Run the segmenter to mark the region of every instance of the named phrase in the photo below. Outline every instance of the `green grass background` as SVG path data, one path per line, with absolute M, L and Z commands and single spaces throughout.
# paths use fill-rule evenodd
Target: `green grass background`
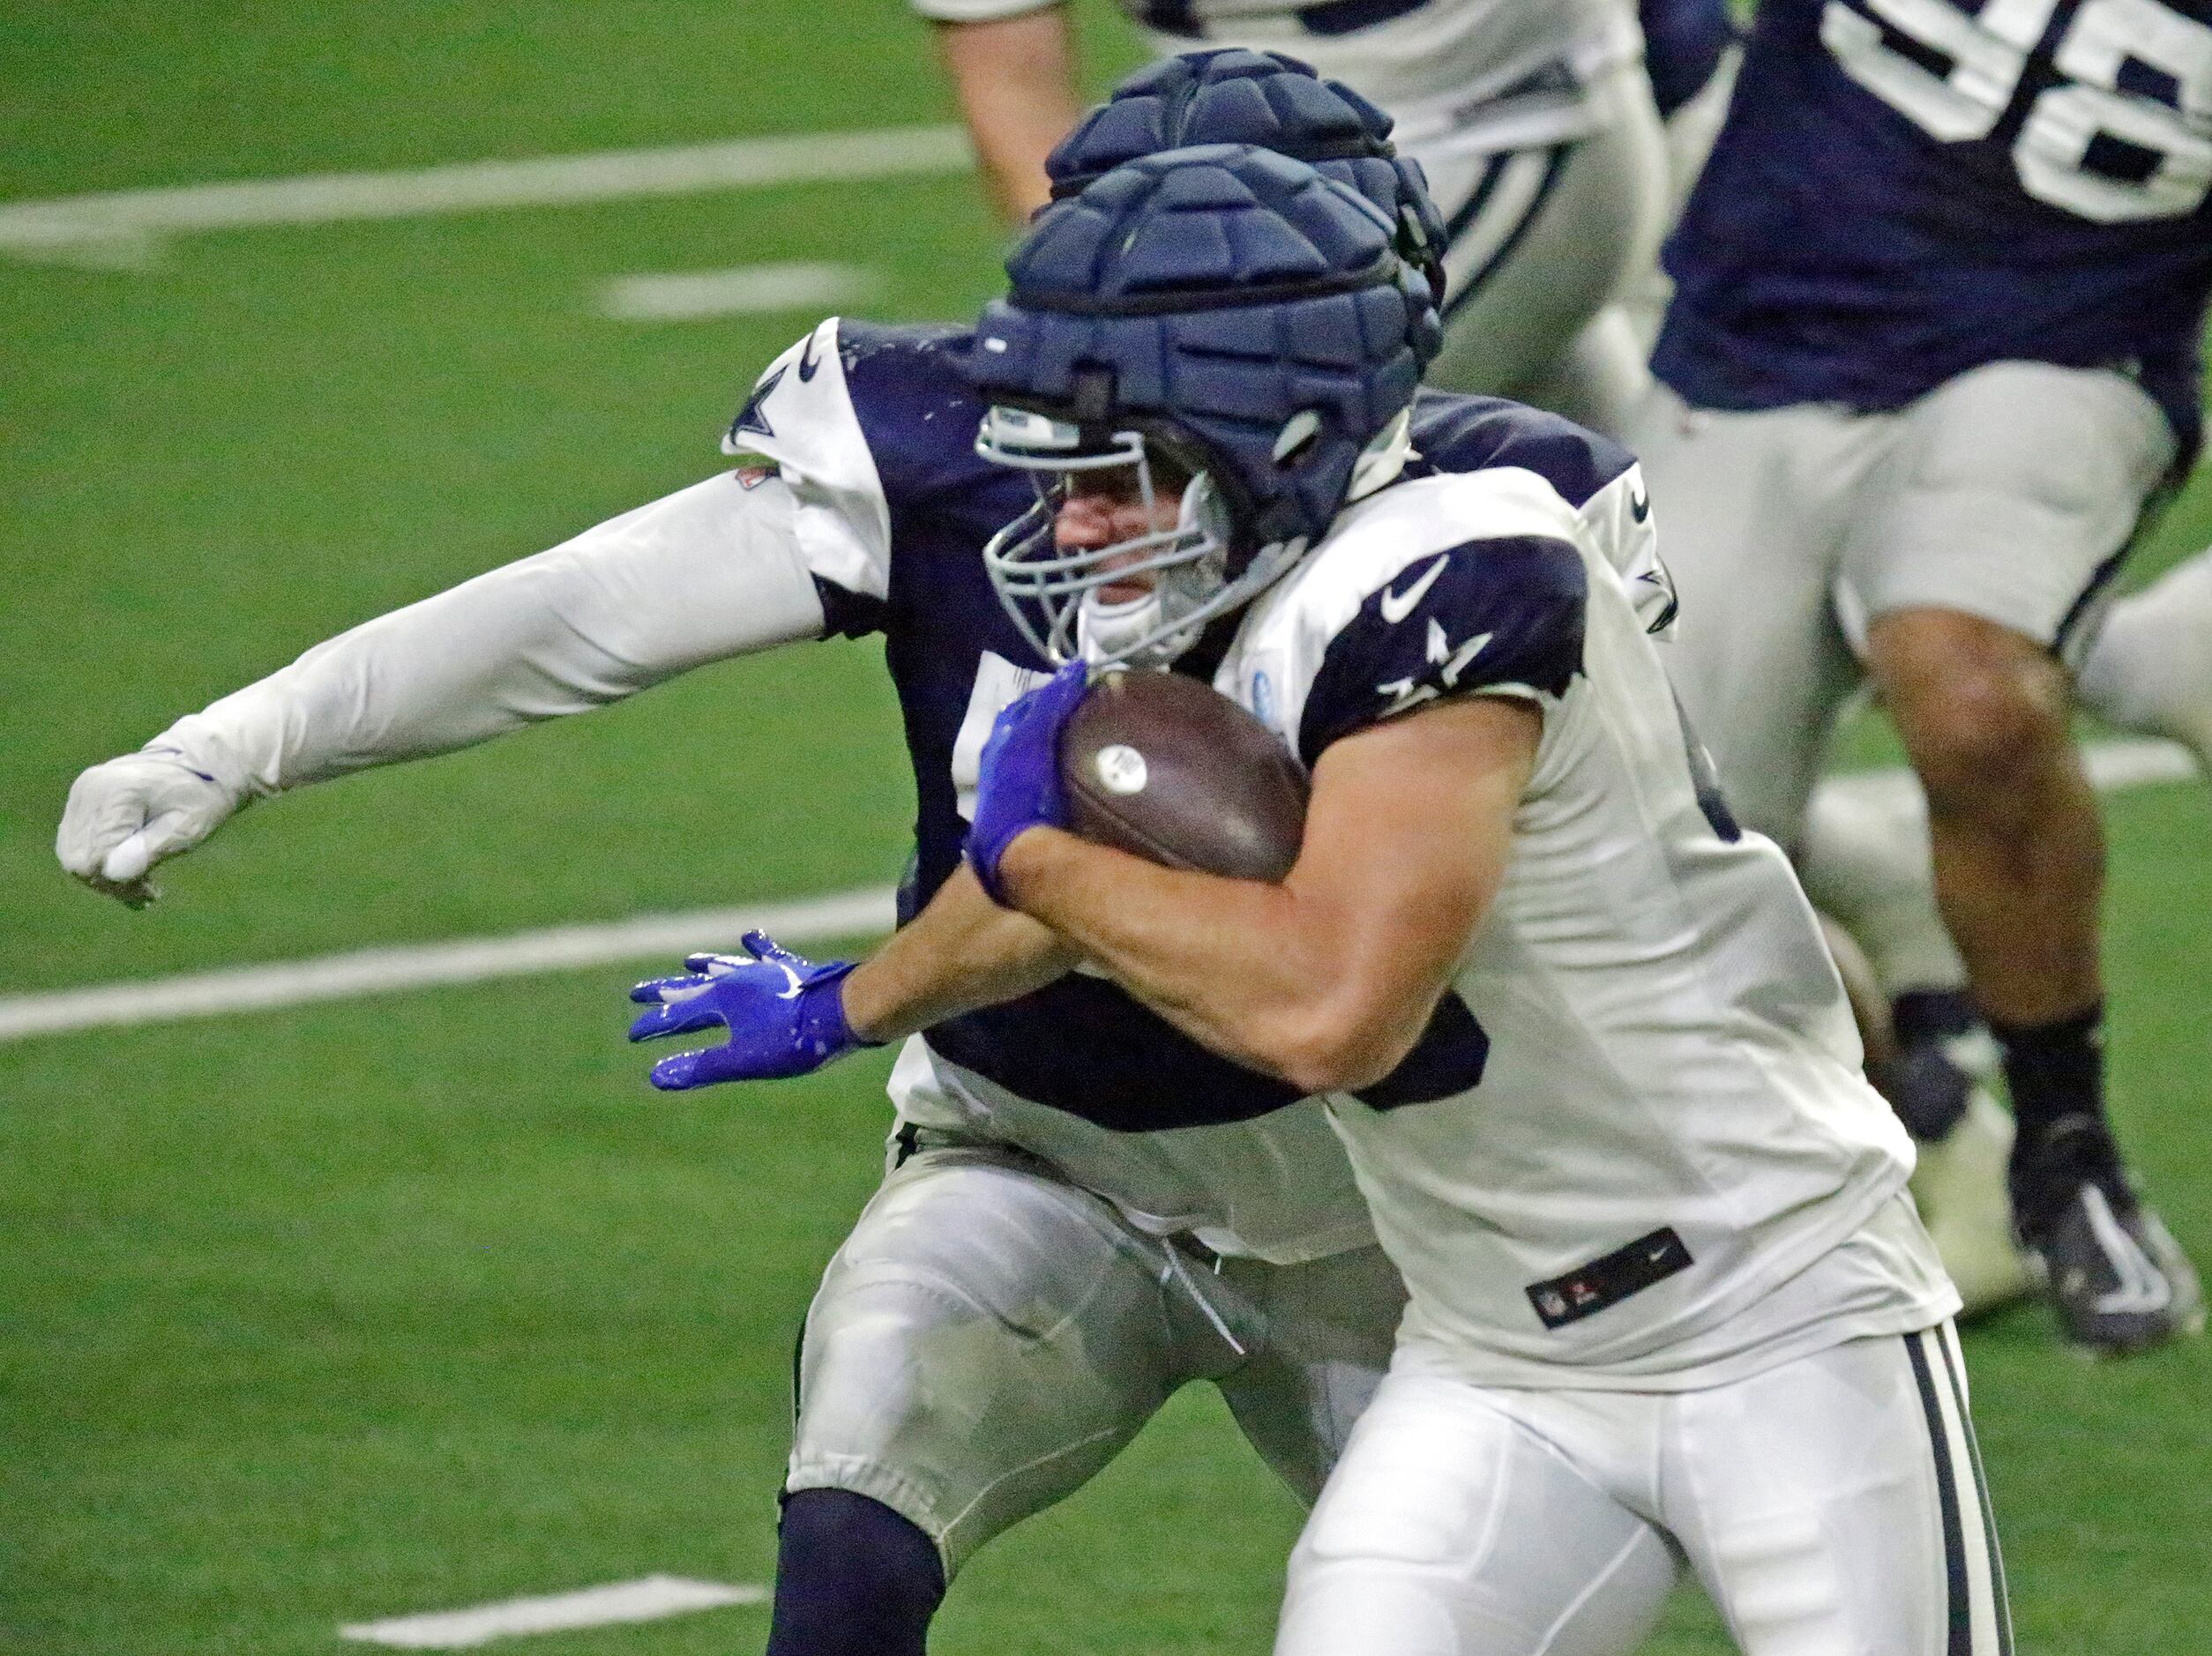
M 788 1342 L 817 1273 L 875 1179 L 885 1120 L 880 1056 L 774 1087 L 663 1099 L 642 1086 L 614 970 L 0 1046 L 0 1650 L 45 1655 L 332 1652 L 339 1622 L 667 1571 L 763 1582 L 785 1435 Z M 902 860 L 910 800 L 891 700 L 870 645 L 834 644 L 706 672 L 601 715 L 258 807 L 167 876 L 168 900 L 136 916 L 72 888 L 51 862 L 51 826 L 71 775 L 340 628 L 532 549 L 714 468 L 717 432 L 760 366 L 812 316 L 637 324 L 595 315 L 593 291 L 611 276 L 805 257 L 870 267 L 888 319 L 961 316 L 990 291 L 999 234 L 968 179 L 949 178 L 179 238 L 138 271 L 0 261 L 0 993 L 884 882 Z M 0 4 L 0 198 L 942 120 L 949 116 L 922 26 L 894 0 L 789 11 L 741 0 L 564 0 L 516 11 L 482 4 Z M 2057 1350 L 2045 1314 L 2022 1309 L 1972 1332 L 1969 1352 L 2025 1652 L 2198 1653 L 2207 1647 L 2211 1386 L 2202 1346 L 2095 1368 Z M 1296 1515 L 1207 1393 L 1186 1392 L 1093 1488 L 989 1550 L 955 1586 L 935 1647 L 946 1652 L 1263 1651 Z M 2206 797 L 2187 787 L 2112 802 L 2115 1109 L 2168 1218 L 2201 1255 L 2212 1254 L 2212 1130 L 2205 1127 Z M 745 1608 L 518 1645 L 554 1656 L 751 1648 L 766 1614 Z M 2212 540 L 2212 494 L 2201 487 L 2169 518 L 2143 569 Z M 1727 1647 L 1688 1593 L 1652 1648 L 1677 1656 Z M 1095 80 L 1132 56 L 1119 24 L 1084 6 Z

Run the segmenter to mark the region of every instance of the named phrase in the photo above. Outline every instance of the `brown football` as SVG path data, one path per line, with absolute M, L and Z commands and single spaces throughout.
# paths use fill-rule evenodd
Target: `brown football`
M 1164 671 L 1112 672 L 1093 685 L 1064 730 L 1058 759 L 1075 832 L 1086 838 L 1173 868 L 1269 882 L 1280 881 L 1295 863 L 1301 842 L 1309 787 L 1304 767 L 1268 728 L 1245 709 L 1195 679 Z

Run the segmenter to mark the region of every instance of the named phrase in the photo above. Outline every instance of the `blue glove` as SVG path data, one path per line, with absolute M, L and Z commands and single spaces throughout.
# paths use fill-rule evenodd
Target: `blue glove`
M 697 954 L 686 959 L 687 974 L 648 981 L 631 988 L 631 1000 L 651 1006 L 631 1026 L 628 1038 L 636 1042 L 726 1025 L 731 1034 L 726 1044 L 664 1058 L 651 1070 L 650 1081 L 658 1088 L 675 1091 L 733 1080 L 781 1078 L 807 1074 L 856 1048 L 880 1045 L 855 1036 L 845 1020 L 841 983 L 856 964 L 847 960 L 818 965 L 782 949 L 763 932 L 753 930 L 742 938 L 744 957 Z
M 998 878 L 999 861 L 1014 839 L 1034 826 L 1066 827 L 1070 813 L 1059 775 L 1058 753 L 1062 731 L 1087 691 L 1089 668 L 1080 660 L 1065 665 L 1047 682 L 1001 711 L 982 754 L 975 817 L 965 847 L 966 857 L 986 892 L 1003 907 L 1008 905 Z

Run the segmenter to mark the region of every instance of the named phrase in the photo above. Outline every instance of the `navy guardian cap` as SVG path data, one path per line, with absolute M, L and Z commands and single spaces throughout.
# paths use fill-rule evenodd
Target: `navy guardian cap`
M 1039 502 L 994 538 L 984 554 L 993 581 L 1017 624 L 1050 657 L 1169 660 L 1190 646 L 1207 621 L 1248 602 L 1320 539 L 1348 500 L 1394 475 L 1405 453 L 1407 409 L 1442 336 L 1428 280 L 1396 251 L 1394 228 L 1365 198 L 1300 161 L 1252 145 L 1213 145 L 1148 155 L 1116 168 L 1041 213 L 1006 262 L 1013 290 L 984 310 L 968 362 L 973 383 L 992 406 L 976 444 L 986 458 L 1029 471 L 1039 482 Z M 1061 550 L 1052 524 L 1067 474 L 1134 466 L 1146 504 L 1155 499 L 1154 454 L 1191 477 L 1177 526 L 1105 548 Z M 1149 595 L 1136 605 L 1106 605 L 1099 589 L 1142 571 L 1151 575 Z
M 1370 200 L 1395 228 L 1398 253 L 1428 277 L 1439 304 L 1444 299 L 1446 231 L 1418 163 L 1399 155 L 1389 139 L 1394 119 L 1348 85 L 1319 77 L 1310 65 L 1283 54 L 1244 48 L 1222 48 L 1170 56 L 1133 73 L 1086 116 L 1050 155 L 1045 164 L 1055 200 L 1075 195 L 1117 166 L 1165 150 L 1204 145 L 1249 144 L 1302 160 Z

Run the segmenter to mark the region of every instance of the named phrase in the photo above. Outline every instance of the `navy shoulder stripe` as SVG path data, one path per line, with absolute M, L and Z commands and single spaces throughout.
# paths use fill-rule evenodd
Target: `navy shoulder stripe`
M 927 501 L 975 486 L 997 470 L 973 451 L 984 407 L 968 385 L 963 365 L 972 336 L 968 329 L 938 325 L 892 325 L 840 319 L 839 350 L 848 396 L 894 519 Z M 804 377 L 808 363 L 803 356 L 796 370 Z
M 1632 454 L 1618 444 L 1560 416 L 1503 399 L 1423 390 L 1415 402 L 1411 433 L 1416 450 L 1431 470 L 1455 474 L 1503 466 L 1526 469 L 1542 476 L 1576 511 L 1635 464 Z
M 1309 766 L 1334 741 L 1428 701 L 1507 685 L 1525 685 L 1549 696 L 1562 696 L 1582 667 L 1588 579 L 1580 554 L 1566 542 L 1541 535 L 1476 540 L 1415 559 L 1364 600 L 1356 615 L 1330 640 L 1302 712 L 1298 746 Z

